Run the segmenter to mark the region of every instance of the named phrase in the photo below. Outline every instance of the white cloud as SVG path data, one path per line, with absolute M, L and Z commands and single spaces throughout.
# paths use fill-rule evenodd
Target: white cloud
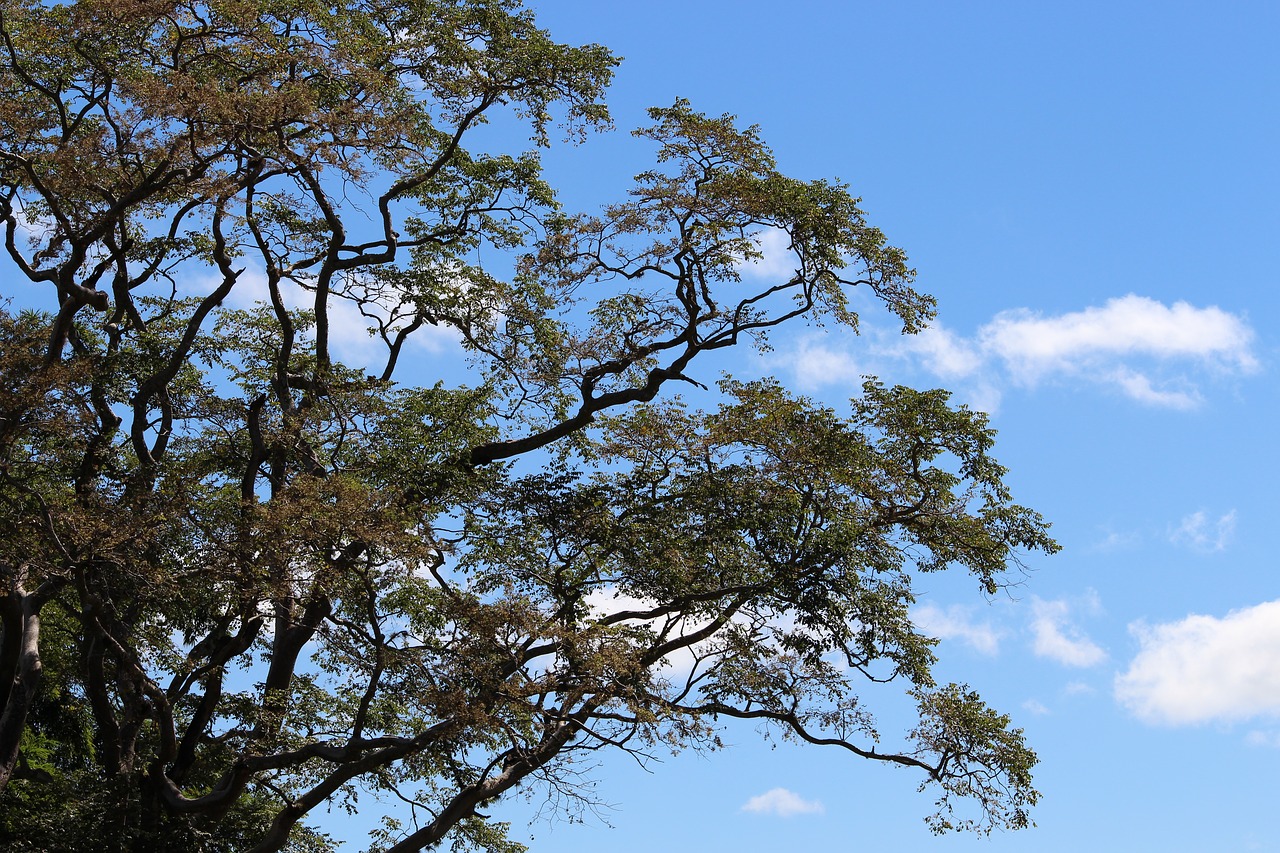
M 991 413 L 999 408 L 1003 392 L 983 374 L 969 375 L 973 351 L 965 348 L 965 341 L 946 332 L 944 337 L 933 337 L 928 329 L 917 336 L 903 335 L 885 336 L 869 347 L 859 350 L 857 356 L 839 343 L 840 338 L 823 333 L 805 335 L 785 350 L 772 352 L 764 359 L 765 369 L 772 372 L 790 371 L 797 389 L 807 392 L 834 387 L 843 389 L 851 396 L 859 392 L 866 376 L 890 373 L 893 367 L 886 359 L 924 359 L 936 375 L 946 376 L 953 387 L 954 398 L 976 410 Z M 870 333 L 879 337 L 879 331 L 872 329 Z M 923 335 L 923 343 L 916 341 Z
M 658 606 L 656 601 L 630 595 L 612 587 L 593 589 L 582 601 L 596 618 L 602 618 L 611 614 L 631 612 L 643 613 L 654 609 Z M 698 663 L 698 653 L 703 645 L 695 644 L 690 647 L 681 648 L 663 658 L 663 663 L 669 668 L 668 677 L 682 678 L 690 674 Z M 708 619 L 690 619 L 686 618 L 671 626 L 668 635 L 672 639 L 695 633 L 709 623 Z M 666 620 L 676 617 L 657 617 L 652 619 L 630 619 L 625 622 L 634 625 L 651 624 L 655 631 L 663 630 Z
M 964 403 L 973 410 L 991 415 L 996 413 L 999 409 L 1003 398 L 1003 393 L 994 383 L 983 381 L 960 388 L 954 392 L 956 400 Z
M 1170 305 L 1131 293 L 1082 310 L 1047 316 L 1023 307 L 999 313 L 968 339 L 936 323 L 916 336 L 887 336 L 867 350 L 882 357 L 910 361 L 956 388 L 960 397 L 983 411 L 994 411 L 1001 398 L 1001 388 L 1010 384 L 1031 388 L 1050 378 L 1063 378 L 1106 386 L 1143 405 L 1176 410 L 1194 410 L 1204 402 L 1197 383 L 1203 375 L 1246 374 L 1260 368 L 1253 351 L 1255 332 L 1244 318 L 1215 306 L 1199 307 L 1180 301 Z M 803 383 L 812 386 L 837 384 L 846 378 L 853 364 L 849 356 L 810 339 L 789 355 L 782 356 Z
M 1110 385 L 1133 400 L 1150 406 L 1186 410 L 1198 407 L 1203 399 L 1185 372 L 1185 367 L 1244 373 L 1255 371 L 1259 365 L 1252 352 L 1254 330 L 1240 317 L 1213 306 L 1201 308 L 1179 301 L 1170 306 L 1149 298 L 1132 294 L 1107 301 L 1103 306 L 1047 317 L 1024 308 L 1002 312 L 978 331 L 981 349 L 1000 362 L 1014 382 L 1031 387 L 1051 375 L 1065 375 Z M 1150 374 L 1154 368 L 1165 374 L 1175 362 L 1184 364 L 1184 371 L 1166 377 L 1159 386 Z
M 1028 712 L 1038 716 L 1043 716 L 1051 713 L 1050 709 L 1038 700 L 1034 699 L 1028 699 L 1022 703 L 1022 707 Z
M 770 814 L 780 817 L 790 817 L 802 814 L 824 814 L 825 808 L 821 802 L 805 800 L 797 794 L 785 788 L 776 787 L 763 794 L 752 797 L 741 807 L 741 811 L 762 814 Z
M 1050 659 L 1067 666 L 1078 667 L 1090 667 L 1105 661 L 1108 654 L 1074 624 L 1071 618 L 1071 606 L 1066 600 L 1046 601 L 1033 596 L 1031 627 L 1034 639 L 1033 649 L 1036 655 Z M 1097 609 L 1096 598 L 1091 600 L 1091 609 Z
M 753 235 L 761 257 L 744 261 L 739 266 L 740 274 L 750 277 L 764 279 L 788 279 L 795 274 L 796 257 L 790 249 L 790 236 L 785 230 L 771 228 Z
M 1204 400 L 1195 388 L 1189 391 L 1162 389 L 1156 388 L 1149 377 L 1125 367 L 1118 367 L 1109 374 L 1109 379 L 1129 397 L 1139 402 L 1158 407 L 1169 408 L 1187 411 L 1197 408 Z
M 1093 686 L 1083 681 L 1072 681 L 1065 685 L 1064 689 L 1064 693 L 1068 695 L 1090 695 L 1096 692 Z
M 1170 531 L 1169 538 L 1173 544 L 1187 547 L 1205 553 L 1219 552 L 1224 551 L 1234 533 L 1236 524 L 1236 511 L 1233 509 L 1212 521 L 1204 511 L 1194 512 L 1182 518 L 1178 525 Z
M 355 303 L 344 299 L 335 299 L 330 302 L 329 315 L 331 344 L 337 357 L 350 366 L 385 366 L 389 349 L 380 337 L 370 333 L 374 327 L 372 322 L 361 314 Z M 458 345 L 459 337 L 452 327 L 425 325 L 415 331 L 408 339 L 408 350 L 417 349 L 421 353 L 437 354 Z
M 27 208 L 20 201 L 15 199 L 13 207 L 13 215 L 18 235 L 29 247 L 34 248 L 46 242 L 56 231 L 56 222 L 51 218 L 40 219 L 29 214 Z
M 333 356 L 351 367 L 382 369 L 387 359 L 387 347 L 381 339 L 370 334 L 374 322 L 362 315 L 353 301 L 333 297 L 329 302 L 329 338 Z M 270 296 L 266 274 L 261 268 L 248 267 L 240 275 L 223 303 L 226 308 L 241 310 L 251 309 L 258 304 L 270 304 Z M 434 354 L 458 347 L 460 338 L 450 327 L 425 325 L 408 338 L 408 346 L 401 356 L 402 362 L 407 361 L 412 350 Z M 221 276 L 215 272 L 183 277 L 179 282 L 179 292 L 186 296 L 202 296 L 217 288 L 222 282 Z M 314 309 L 314 293 L 287 279 L 281 282 L 281 297 L 288 308 L 295 310 Z M 381 306 L 371 306 L 375 311 Z
M 932 375 L 945 381 L 956 399 L 979 411 L 993 413 L 998 410 L 1003 396 L 998 375 L 994 372 L 989 354 L 983 351 L 975 340 L 966 338 L 936 322 L 915 335 L 887 334 L 879 330 L 871 330 L 876 340 L 868 349 L 877 356 L 918 363 Z M 880 373 L 879 364 L 864 373 Z
M 930 603 L 911 608 L 911 617 L 924 633 L 943 640 L 956 639 L 987 655 L 997 655 L 999 646 L 999 633 L 990 623 L 976 621 L 973 617 L 971 608 L 960 605 L 952 605 L 944 609 Z
M 938 323 L 934 324 L 915 335 L 903 336 L 902 343 L 904 348 L 920 357 L 927 369 L 942 378 L 953 379 L 971 376 L 982 368 L 985 360 L 984 355 L 975 344 L 951 332 Z
M 826 386 L 844 385 L 852 391 L 861 387 L 863 374 L 869 372 L 860 368 L 848 352 L 830 348 L 810 338 L 804 338 L 795 349 L 780 358 L 793 371 L 798 388 L 809 391 Z
M 596 618 L 602 618 L 610 614 L 629 611 L 644 612 L 657 608 L 657 603 L 653 600 L 627 594 L 614 587 L 603 587 L 591 590 L 583 599 L 583 603 Z M 626 621 L 632 624 L 642 624 L 648 620 L 635 619 Z
M 1184 301 L 1168 306 L 1149 298 L 1132 294 L 1106 301 L 1106 305 L 1046 318 L 1025 308 L 1002 312 L 978 333 L 983 348 L 1001 357 L 1015 376 L 1031 383 L 1048 372 L 1074 372 L 1091 365 L 1101 358 L 1131 355 L 1146 355 L 1162 358 L 1189 358 L 1208 361 L 1245 371 L 1256 369 L 1258 363 L 1251 352 L 1253 330 L 1239 317 L 1214 306 L 1200 309 Z
M 1126 672 L 1116 675 L 1114 690 L 1117 701 L 1145 722 L 1184 725 L 1215 721 L 1232 721 L 1259 717 L 1280 718 L 1280 599 L 1231 612 L 1224 617 L 1193 614 L 1179 621 L 1151 626 L 1136 622 L 1129 627 L 1141 646 Z

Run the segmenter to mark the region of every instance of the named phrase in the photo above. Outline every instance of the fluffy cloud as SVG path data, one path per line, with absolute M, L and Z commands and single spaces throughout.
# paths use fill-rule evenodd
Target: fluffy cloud
M 790 236 L 785 230 L 771 228 L 753 235 L 761 256 L 739 264 L 739 272 L 745 276 L 764 279 L 787 279 L 794 275 L 797 260 L 790 248 Z
M 999 646 L 999 633 L 987 622 L 980 622 L 974 619 L 971 608 L 960 605 L 952 605 L 944 609 L 932 604 L 923 604 L 912 608 L 911 617 L 924 633 L 943 640 L 956 639 L 987 655 L 997 654 Z
M 1224 551 L 1234 532 L 1236 523 L 1236 512 L 1234 509 L 1212 521 L 1204 511 L 1198 511 L 1185 516 L 1175 528 L 1171 529 L 1169 539 L 1173 544 L 1188 547 L 1194 550 L 1207 553 Z
M 1024 309 L 1002 312 L 978 333 L 982 348 L 1000 357 L 1017 378 L 1030 382 L 1052 372 L 1076 372 L 1117 358 L 1134 355 L 1164 359 L 1187 358 L 1245 371 L 1256 369 L 1258 363 L 1251 352 L 1253 331 L 1242 319 L 1215 306 L 1200 309 L 1182 301 L 1169 306 L 1149 298 L 1132 294 L 1108 300 L 1104 306 L 1048 317 Z M 1119 381 L 1133 383 L 1136 375 L 1123 370 Z
M 1064 378 L 1106 386 L 1143 405 L 1179 410 L 1195 409 L 1204 401 L 1196 383 L 1203 375 L 1244 374 L 1258 370 L 1259 364 L 1253 353 L 1255 333 L 1245 319 L 1215 306 L 1198 307 L 1182 301 L 1167 305 L 1151 298 L 1131 294 L 1074 312 L 1047 316 L 1024 308 L 1001 312 L 968 339 L 936 323 L 916 336 L 887 336 L 871 351 L 882 358 L 912 361 L 931 374 L 955 386 L 977 406 L 991 412 L 1000 401 L 1000 387 L 1012 384 L 1031 388 L 1050 378 Z M 802 383 L 812 386 L 836 384 L 846 380 L 853 366 L 848 355 L 810 339 L 784 358 Z
M 1116 676 L 1114 690 L 1117 700 L 1140 719 L 1153 723 L 1185 725 L 1217 721 L 1232 721 L 1258 717 L 1280 718 L 1280 599 L 1231 612 L 1224 617 L 1193 614 L 1179 621 L 1149 626 L 1139 622 L 1129 626 L 1141 647 L 1125 672 Z
M 973 375 L 983 367 L 986 356 L 975 343 L 955 334 L 938 323 L 934 324 L 915 335 L 903 338 L 903 346 L 920 358 L 926 368 L 939 377 L 946 379 L 964 378 Z
M 825 812 L 825 808 L 821 802 L 805 800 L 797 794 L 785 788 L 776 787 L 763 794 L 752 797 L 741 807 L 742 811 L 761 814 L 769 814 L 781 817 L 790 817 L 802 814 L 821 814 Z
M 1036 655 L 1050 659 L 1067 666 L 1078 667 L 1090 667 L 1105 661 L 1108 654 L 1075 625 L 1071 617 L 1071 606 L 1066 600 L 1046 601 L 1034 596 L 1032 603 L 1032 615 L 1031 628 L 1034 640 L 1033 649 Z M 1090 599 L 1090 609 L 1097 609 L 1096 599 Z
M 826 346 L 810 338 L 802 340 L 796 348 L 780 358 L 794 375 L 798 387 L 809 391 L 826 386 L 841 384 L 851 389 L 861 387 L 863 373 L 872 372 L 861 369 L 848 352 Z
M 1136 402 L 1156 407 L 1187 410 L 1198 407 L 1203 400 L 1187 369 L 1249 373 L 1259 368 L 1252 351 L 1254 332 L 1242 318 L 1214 306 L 1201 308 L 1182 301 L 1170 306 L 1149 298 L 1131 294 L 1076 312 L 1048 317 L 1025 309 L 1002 312 L 978 331 L 978 345 L 1015 383 L 1030 387 L 1051 376 L 1070 376 L 1111 386 Z M 1163 377 L 1158 383 L 1152 373 Z

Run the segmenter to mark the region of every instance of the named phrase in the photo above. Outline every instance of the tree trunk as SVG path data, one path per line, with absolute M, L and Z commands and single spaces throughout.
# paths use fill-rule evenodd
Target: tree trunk
M 40 603 L 35 596 L 24 589 L 27 571 L 25 567 L 4 566 L 8 582 L 1 608 L 3 633 L 0 637 L 0 689 L 3 693 L 3 709 L 0 713 L 0 792 L 4 792 L 18 762 L 21 739 L 28 713 L 37 691 L 42 669 L 39 649 Z

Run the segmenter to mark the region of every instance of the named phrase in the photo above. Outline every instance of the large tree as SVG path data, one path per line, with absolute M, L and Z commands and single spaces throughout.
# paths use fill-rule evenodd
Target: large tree
M 915 770 L 940 793 L 935 829 L 1027 825 L 1035 758 L 1018 731 L 966 686 L 935 684 L 933 641 L 910 620 L 914 576 L 950 568 L 971 572 L 983 594 L 995 593 L 1022 549 L 1055 550 L 1040 516 L 1011 502 L 985 417 L 929 392 L 868 382 L 845 415 L 790 394 L 772 380 L 725 379 L 708 391 L 704 353 L 763 342 L 770 329 L 801 318 L 856 327 L 850 297 L 866 290 L 911 333 L 933 316 L 902 254 L 869 224 L 845 185 L 783 176 L 756 131 L 676 105 L 651 111 L 656 168 L 639 175 L 627 199 L 591 216 L 561 212 L 533 154 L 481 154 L 463 147 L 491 117 L 524 121 L 535 147 L 609 123 L 601 97 L 616 62 L 605 48 L 556 44 L 514 0 L 76 0 L 0 0 L 0 193 L 10 304 L 0 317 L 0 703 L 0 833 L 11 849 L 323 850 L 326 840 L 305 826 L 312 810 L 371 791 L 402 813 L 374 843 L 388 851 L 425 850 L 446 839 L 485 850 L 515 849 L 480 807 L 519 786 L 539 785 L 570 800 L 587 796 L 576 774 L 584 752 L 712 746 L 734 720 Z M 766 235 L 783 235 L 789 272 L 757 287 L 740 274 Z M 871 709 L 880 690 L 908 693 L 917 711 L 885 748 Z M 343 365 L 334 349 L 356 318 L 381 348 L 375 364 Z M 447 329 L 468 359 L 424 359 L 413 340 Z M 674 382 L 705 402 L 700 410 L 669 391 Z

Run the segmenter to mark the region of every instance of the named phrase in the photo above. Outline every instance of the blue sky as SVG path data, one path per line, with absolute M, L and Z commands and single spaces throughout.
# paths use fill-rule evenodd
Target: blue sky
M 1272 483 L 1280 406 L 1274 379 L 1280 335 L 1280 110 L 1280 6 L 1261 4 L 794 2 L 691 0 L 601 5 L 579 0 L 530 0 L 542 23 L 562 42 L 606 44 L 624 57 L 610 100 L 620 132 L 545 154 L 549 177 L 570 209 L 589 209 L 619 199 L 653 152 L 624 132 L 645 122 L 644 108 L 686 97 L 700 110 L 758 124 L 785 171 L 800 178 L 842 178 L 862 197 L 869 219 L 910 254 L 919 286 L 940 300 L 939 322 L 920 336 L 905 338 L 869 303 L 861 337 L 803 327 L 775 337 L 772 354 L 739 353 L 729 367 L 742 376 L 770 374 L 824 402 L 841 406 L 869 373 L 917 387 L 950 387 L 958 400 L 990 411 L 1015 497 L 1051 519 L 1063 553 L 1029 560 L 1019 584 L 989 601 L 969 578 L 929 576 L 915 616 L 941 639 L 939 679 L 966 681 L 1023 727 L 1039 755 L 1037 829 L 985 839 L 930 836 L 922 820 L 932 805 L 912 774 L 821 749 L 764 743 L 750 727 L 729 729 L 724 752 L 675 756 L 643 769 L 627 756 L 608 758 L 590 774 L 606 807 L 576 823 L 547 816 L 540 791 L 493 808 L 534 851 L 837 850 L 1280 850 L 1274 813 L 1274 767 L 1280 759 L 1280 589 L 1271 534 L 1280 515 L 1280 496 Z M 324 828 L 362 843 L 376 805 L 356 819 L 330 817 Z M 453 359 L 450 341 L 437 336 L 414 352 L 423 361 Z M 363 335 L 345 338 L 347 359 L 359 361 Z
M 642 771 L 628 759 L 610 760 L 596 771 L 598 796 L 617 807 L 580 824 L 526 822 L 540 802 L 499 807 L 536 850 L 818 850 L 859 848 L 913 850 L 1275 850 L 1273 767 L 1280 758 L 1280 594 L 1271 537 L 1280 506 L 1270 475 L 1275 463 L 1277 313 L 1280 53 L 1274 49 L 1280 11 L 1268 4 L 1040 4 L 653 2 L 604 7 L 578 0 L 533 3 L 543 23 L 563 41 L 604 43 L 626 57 L 610 98 L 620 130 L 643 124 L 643 107 L 687 96 L 697 108 L 759 124 L 786 171 L 804 178 L 841 177 L 862 197 L 870 219 L 911 256 L 921 288 L 940 297 L 939 325 L 915 340 L 898 336 L 888 318 L 869 311 L 861 338 L 806 329 L 778 339 L 768 357 L 740 356 L 737 371 L 776 374 L 794 388 L 836 405 L 850 396 L 864 372 L 912 385 L 951 387 L 959 399 L 991 410 L 1015 495 L 1053 520 L 1063 553 L 1030 561 L 1023 583 L 989 603 L 964 579 L 929 579 L 918 615 L 941 639 L 941 676 L 969 682 L 1023 725 L 1040 756 L 1037 829 L 985 839 L 930 836 L 921 820 L 931 805 L 911 775 L 813 748 L 762 745 L 751 729 L 730 730 L 731 750 L 709 756 L 683 755 Z M 589 207 L 615 198 L 645 163 L 644 146 L 619 134 L 546 159 L 568 205 Z

